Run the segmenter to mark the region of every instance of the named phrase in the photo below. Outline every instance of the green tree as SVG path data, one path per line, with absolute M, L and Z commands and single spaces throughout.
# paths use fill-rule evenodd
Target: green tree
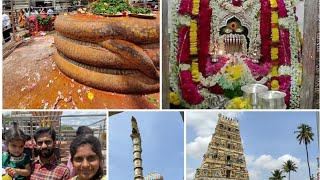
M 292 171 L 296 172 L 296 171 L 298 168 L 295 163 L 291 160 L 286 160 L 288 161 L 284 162 L 283 167 L 282 166 L 283 171 L 289 174 L 289 180 L 290 180 L 290 172 Z
M 272 175 L 273 176 L 268 179 L 270 180 L 282 180 L 286 177 L 285 176 L 281 174 L 284 172 L 279 169 L 275 169 L 272 173 L 271 171 Z
M 297 137 L 296 137 L 299 143 L 299 144 L 304 143 L 305 145 L 307 157 L 308 167 L 310 180 L 312 179 L 311 176 L 309 161 L 308 148 L 308 144 L 310 144 L 314 139 L 313 140 L 314 132 L 313 134 L 312 129 L 309 125 L 305 124 L 301 124 L 297 127 L 298 129 L 299 130 L 294 132 L 298 134 Z

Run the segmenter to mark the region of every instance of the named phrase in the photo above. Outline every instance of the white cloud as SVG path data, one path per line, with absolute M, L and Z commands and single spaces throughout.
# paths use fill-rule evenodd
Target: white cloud
M 208 147 L 209 143 L 211 140 L 211 136 L 207 136 L 209 137 L 198 137 L 192 142 L 191 142 L 186 145 L 186 150 L 187 156 L 197 159 L 202 157 L 205 153 Z
M 186 112 L 186 118 L 187 126 L 188 126 L 192 127 L 195 131 L 197 136 L 200 136 L 205 137 L 210 136 L 214 133 L 215 127 L 217 123 L 218 119 L 218 114 L 221 113 L 221 114 L 231 118 L 235 118 L 239 119 L 239 117 L 243 115 L 243 112 L 223 112 L 225 111 L 217 112 L 211 112 L 205 111 L 207 112 L 202 112 L 196 111 L 198 112 Z
M 195 176 L 195 174 L 196 170 L 192 168 L 187 168 L 186 173 L 186 179 L 189 180 L 194 180 Z
M 246 155 L 246 159 L 247 167 L 249 174 L 250 180 L 256 180 L 267 179 L 271 176 L 271 172 L 275 169 L 281 169 L 284 162 L 290 159 L 290 160 L 294 161 L 297 167 L 298 167 L 297 172 L 291 172 L 291 180 L 308 180 L 308 169 L 307 162 L 302 162 L 302 160 L 289 154 L 286 154 L 281 156 L 277 158 L 272 157 L 271 155 L 265 154 L 258 157 L 250 156 L 251 155 Z M 311 170 L 313 170 L 316 168 L 316 164 L 312 162 L 311 164 L 310 162 Z M 284 179 L 288 179 L 288 177 L 287 172 L 283 174 L 287 177 Z
M 300 165 L 301 160 L 289 154 L 286 154 L 276 159 L 275 159 L 270 155 L 264 155 L 266 154 L 262 155 L 255 160 L 247 161 L 248 165 L 252 165 L 256 168 L 260 169 L 267 170 L 271 171 L 275 169 L 281 169 L 284 162 L 290 159 L 291 160 L 298 166 Z

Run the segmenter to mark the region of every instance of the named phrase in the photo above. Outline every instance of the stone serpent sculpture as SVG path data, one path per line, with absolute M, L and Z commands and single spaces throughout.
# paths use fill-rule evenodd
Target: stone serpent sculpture
M 159 18 L 153 19 L 144 19 L 129 17 L 119 17 L 103 18 L 93 15 L 60 15 L 55 21 L 55 28 L 57 32 L 55 36 L 55 45 L 57 49 L 54 59 L 58 67 L 63 73 L 81 83 L 101 90 L 112 92 L 131 94 L 138 94 L 155 92 L 159 91 L 159 43 L 160 31 Z

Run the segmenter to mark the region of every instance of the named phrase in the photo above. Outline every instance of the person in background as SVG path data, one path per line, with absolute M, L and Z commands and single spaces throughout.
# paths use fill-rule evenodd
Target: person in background
M 24 150 L 24 145 L 26 141 L 26 140 L 30 138 L 30 136 L 26 135 L 23 131 L 16 126 L 12 127 L 14 128 L 11 128 L 5 132 L 5 141 L 8 148 L 8 152 L 2 152 L 2 165 L 5 169 L 8 175 L 12 177 L 16 180 L 26 180 L 27 178 L 31 173 L 31 168 L 30 163 L 31 161 L 29 156 L 23 152 Z
M 26 17 L 24 11 L 21 9 L 19 13 L 19 19 L 18 17 L 19 26 L 20 28 L 24 28 L 25 26 Z
M 3 11 L 2 20 L 3 34 L 3 38 L 5 42 L 9 42 L 11 39 L 10 32 L 12 32 L 10 17 L 10 16 Z
M 92 135 L 84 134 L 86 135 L 77 136 L 71 144 L 70 146 L 71 160 L 74 167 L 78 175 L 70 179 L 71 180 L 104 180 L 107 178 L 103 175 L 103 171 L 101 166 L 99 165 L 104 161 L 103 158 L 101 145 L 98 139 Z
M 69 179 L 69 170 L 65 164 L 58 162 L 58 160 L 55 154 L 54 153 L 56 141 L 56 134 L 55 130 L 48 127 L 39 127 L 34 134 L 34 139 L 36 143 L 36 150 L 38 151 L 39 155 L 36 159 L 32 164 L 31 166 L 33 171 L 31 175 L 31 180 L 46 180 L 50 179 L 59 180 L 65 180 Z
M 54 12 L 50 7 L 47 12 L 48 17 L 49 16 L 53 16 Z
M 7 146 L 5 142 L 5 132 L 3 132 L 2 135 L 2 152 L 7 152 L 8 148 L 7 150 Z
M 81 126 L 77 129 L 76 134 L 77 138 L 78 136 L 87 134 L 92 135 L 94 134 L 94 131 L 90 128 L 87 126 Z M 68 169 L 69 167 L 70 172 L 70 176 L 71 178 L 77 175 L 77 174 L 73 166 L 71 159 L 71 157 L 69 157 L 67 164 Z

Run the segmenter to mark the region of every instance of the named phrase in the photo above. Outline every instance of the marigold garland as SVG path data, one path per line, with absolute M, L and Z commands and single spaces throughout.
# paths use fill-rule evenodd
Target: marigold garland
M 272 11 L 271 22 L 272 23 L 273 23 L 277 24 L 279 20 L 278 12 L 276 11 Z
M 197 41 L 197 21 L 195 20 L 191 20 L 190 25 L 190 54 L 192 55 L 196 55 L 198 54 Z
M 195 82 L 200 82 L 200 77 L 199 66 L 197 62 L 192 62 L 191 69 L 192 76 L 192 80 Z
M 278 6 L 277 0 L 270 0 L 271 9 L 272 8 L 277 8 Z
M 278 47 L 274 47 L 272 48 L 271 49 L 271 59 L 274 60 L 278 60 L 278 52 L 279 54 L 278 50 L 279 52 Z
M 278 5 L 277 0 L 270 0 L 270 5 L 272 9 L 271 14 L 271 39 L 273 47 L 271 49 L 271 58 L 273 66 L 272 65 L 271 75 L 273 79 L 272 78 L 271 85 L 271 89 L 274 90 L 279 90 L 280 84 L 279 86 L 279 82 L 277 79 L 278 74 L 279 54 L 278 44 L 276 43 L 280 42 L 280 36 L 278 22 L 279 24 Z
M 176 92 L 170 92 L 169 97 L 170 103 L 174 104 L 175 105 L 180 105 L 180 101 L 179 97 Z
M 193 4 L 192 13 L 194 15 L 198 15 L 199 14 L 200 0 L 193 0 Z
M 272 35 L 272 42 L 276 43 L 279 42 L 279 29 L 277 28 L 271 28 L 272 33 L 271 37 Z

